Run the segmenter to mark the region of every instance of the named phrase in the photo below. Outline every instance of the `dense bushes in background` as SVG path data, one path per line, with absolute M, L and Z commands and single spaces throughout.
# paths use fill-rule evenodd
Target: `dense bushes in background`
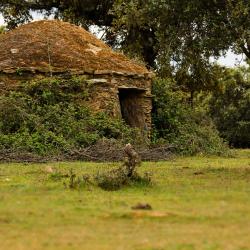
M 154 143 L 168 143 L 173 145 L 178 153 L 187 154 L 195 154 L 199 153 L 212 154 L 221 154 L 227 152 L 227 147 L 223 141 L 219 136 L 219 134 L 211 119 L 207 116 L 206 112 L 199 108 L 191 107 L 188 96 L 177 88 L 174 82 L 170 79 L 156 79 L 153 86 L 154 103 L 153 104 L 154 109 L 153 112 L 153 121 L 154 125 L 153 138 Z
M 86 79 L 77 77 L 65 80 L 61 79 L 52 78 L 26 83 L 18 90 L 0 96 L 0 150 L 4 149 L 8 149 L 16 151 L 26 151 L 36 153 L 42 155 L 65 153 L 69 152 L 74 149 L 77 149 L 91 145 L 101 138 L 113 138 L 121 140 L 125 143 L 129 141 L 135 142 L 137 132 L 124 124 L 121 120 L 111 119 L 105 113 L 94 114 L 86 107 L 85 101 L 88 97 L 88 88 L 92 87 L 87 85 Z
M 218 92 L 214 92 L 211 99 L 209 103 L 209 110 L 210 115 L 213 119 L 219 131 L 221 136 L 227 140 L 232 146 L 237 147 L 250 147 L 250 69 L 244 68 L 236 68 L 234 69 L 225 69 L 223 76 L 220 80 L 220 83 L 222 91 Z

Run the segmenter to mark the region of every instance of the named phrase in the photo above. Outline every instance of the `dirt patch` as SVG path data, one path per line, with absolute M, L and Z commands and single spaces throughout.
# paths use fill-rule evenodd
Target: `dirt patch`
M 21 70 L 47 72 L 59 72 L 79 70 L 92 73 L 96 70 L 100 71 L 105 70 L 117 72 L 141 74 L 148 73 L 147 68 L 132 61 L 122 54 L 114 52 L 110 47 L 82 28 L 68 23 L 55 20 L 47 20 L 34 22 L 21 26 L 14 30 L 6 33 L 0 37 L 0 71 L 8 71 L 12 73 L 20 72 Z

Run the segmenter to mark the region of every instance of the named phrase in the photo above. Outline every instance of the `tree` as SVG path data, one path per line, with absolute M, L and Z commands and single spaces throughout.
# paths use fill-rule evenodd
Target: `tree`
M 5 26 L 0 26 L 0 34 L 3 34 L 5 31 Z
M 112 7 L 113 1 L 107 0 L 2 0 L 0 4 L 0 11 L 3 15 L 9 29 L 16 28 L 17 25 L 30 21 L 32 18 L 29 11 L 35 11 L 42 12 L 47 16 L 53 13 L 56 16 L 54 17 L 69 21 L 76 24 L 86 26 L 91 24 L 102 25 L 111 25 L 112 19 L 109 13 L 110 8 Z
M 234 69 L 224 69 L 223 76 L 220 80 L 220 85 L 223 87 L 221 92 L 215 91 L 210 101 L 210 115 L 214 120 L 219 131 L 222 137 L 229 141 L 231 145 L 239 147 L 249 147 L 250 145 L 250 79 L 250 68 L 238 68 Z
M 199 153 L 216 154 L 226 153 L 226 147 L 219 135 L 219 134 L 210 117 L 202 109 L 192 109 L 186 100 L 187 100 L 185 93 L 178 88 L 173 80 L 168 78 L 162 79 L 156 78 L 152 90 L 154 96 L 153 103 L 153 113 L 152 117 L 153 125 L 153 131 L 152 140 L 156 143 L 166 143 L 174 146 L 177 151 L 183 154 L 195 154 Z
M 199 60 L 207 60 L 212 56 L 219 56 L 231 48 L 237 53 L 244 53 L 250 59 L 250 2 L 247 0 L 221 0 L 211 1 L 189 0 L 177 0 L 173 1 L 167 0 L 116 0 L 114 7 L 114 12 L 116 16 L 115 26 L 123 39 L 126 48 L 130 47 L 134 48 L 133 44 L 136 44 L 136 52 L 141 51 L 140 48 L 152 41 L 158 41 L 153 44 L 158 65 L 163 68 L 168 64 L 174 62 L 176 67 L 191 64 L 198 55 Z M 142 37 L 141 30 L 146 31 L 151 35 Z

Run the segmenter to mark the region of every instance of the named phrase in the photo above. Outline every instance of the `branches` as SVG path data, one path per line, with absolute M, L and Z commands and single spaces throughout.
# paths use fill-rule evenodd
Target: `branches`
M 240 46 L 243 52 L 246 56 L 249 60 L 250 58 L 250 44 L 244 45 L 245 44 L 241 44 Z
M 18 25 L 31 20 L 30 11 L 44 11 L 49 14 L 53 11 L 55 12 L 55 16 L 74 23 L 76 24 L 85 26 L 87 24 L 106 25 L 110 26 L 112 22 L 111 14 L 110 16 L 109 11 L 112 6 L 113 2 L 112 0 L 101 1 L 99 0 L 35 0 L 31 1 L 15 0 L 3 0 L 0 4 L 0 13 L 2 13 L 10 29 L 14 28 Z

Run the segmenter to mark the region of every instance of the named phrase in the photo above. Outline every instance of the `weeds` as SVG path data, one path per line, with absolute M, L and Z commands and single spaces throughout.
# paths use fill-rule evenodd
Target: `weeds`
M 98 186 L 105 190 L 110 190 L 108 191 L 116 190 L 120 189 L 122 186 L 127 185 L 132 181 L 137 174 L 136 172 L 136 168 L 140 166 L 141 162 L 141 160 L 138 154 L 134 149 L 131 144 L 127 144 L 124 149 L 125 156 L 123 165 L 122 166 L 102 174 L 98 173 L 98 174 L 95 178 L 96 181 Z
M 124 168 L 120 167 L 121 168 L 111 170 L 111 171 L 106 172 L 102 173 L 98 173 L 95 177 L 95 180 L 98 186 L 103 189 L 105 190 L 112 191 L 117 190 L 124 186 L 124 185 L 128 184 L 129 179 L 127 176 L 125 170 L 124 172 Z
M 68 176 L 67 174 L 68 180 L 69 181 L 65 181 L 64 184 L 65 188 L 74 189 L 80 189 L 88 186 L 93 184 L 89 175 L 84 175 L 78 176 L 74 173 L 73 169 L 70 169 Z
M 63 174 L 59 172 L 54 173 L 50 174 L 49 179 L 53 181 L 60 181 L 65 178 L 67 178 L 70 176 L 67 174 Z
M 94 176 L 85 175 L 77 176 L 71 168 L 68 177 L 68 181 L 64 183 L 65 187 L 71 189 L 77 189 L 88 186 L 92 185 L 97 186 L 103 189 L 103 190 L 112 191 L 118 190 L 125 186 L 148 186 L 152 184 L 152 179 L 150 173 L 147 172 L 142 176 L 139 175 L 136 170 L 140 166 L 141 162 L 140 158 L 138 154 L 134 149 L 131 144 L 127 144 L 124 149 L 126 156 L 124 159 L 124 163 L 120 166 L 109 171 L 103 172 L 99 172 Z
M 77 175 L 71 168 L 69 174 L 65 175 L 58 173 L 54 173 L 50 175 L 50 179 L 54 181 L 59 181 L 62 179 L 67 178 L 63 183 L 65 188 L 70 189 L 82 189 L 88 187 L 99 187 L 104 190 L 109 191 L 115 191 L 120 189 L 123 187 L 128 186 L 147 187 L 152 185 L 152 175 L 147 172 L 140 176 L 137 172 L 134 172 L 132 176 L 128 177 L 126 172 L 123 167 L 120 167 L 106 172 L 98 172 L 95 176 L 87 175 Z

